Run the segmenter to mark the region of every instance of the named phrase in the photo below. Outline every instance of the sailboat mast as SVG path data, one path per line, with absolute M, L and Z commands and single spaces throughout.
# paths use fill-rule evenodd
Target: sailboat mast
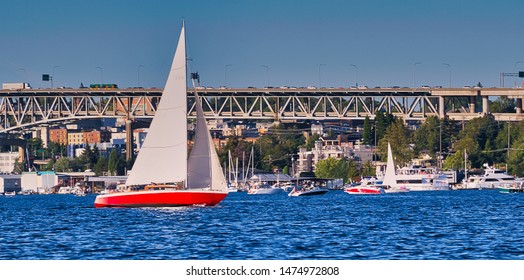
M 228 150 L 228 183 L 231 183 L 232 161 L 231 152 L 232 151 Z
M 243 174 L 242 175 L 246 174 L 245 173 L 245 151 L 243 151 L 242 169 Z M 241 176 L 243 177 L 243 182 L 245 186 L 246 177 L 245 176 Z
M 184 68 L 186 72 L 185 75 L 186 80 L 184 81 L 186 86 L 185 95 L 187 95 L 187 75 L 188 66 L 189 66 L 187 62 L 187 51 L 188 50 L 184 49 L 184 54 L 185 58 L 184 63 L 185 61 L 185 66 Z M 184 189 L 188 189 L 188 180 L 189 172 L 187 172 L 187 164 L 186 166 L 186 177 L 183 183 L 184 183 Z M 182 30 L 184 30 L 184 44 L 187 45 L 187 40 L 185 34 L 185 20 L 183 20 L 182 23 Z M 185 129 L 186 133 L 186 150 L 187 148 L 187 138 L 188 124 L 186 120 L 186 125 Z M 184 105 L 186 109 L 187 107 L 187 96 L 185 98 L 186 102 L 184 102 Z M 194 86 L 194 82 L 195 81 L 191 80 L 193 84 L 193 88 L 195 88 Z M 187 162 L 187 157 L 186 160 Z
M 237 156 L 236 160 L 235 173 L 235 185 L 238 186 L 238 160 L 239 160 Z

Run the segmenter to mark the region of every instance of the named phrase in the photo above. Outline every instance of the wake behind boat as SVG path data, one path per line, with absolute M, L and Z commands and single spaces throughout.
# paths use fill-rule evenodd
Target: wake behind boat
M 166 84 L 148 133 L 127 180 L 123 191 L 96 196 L 94 207 L 165 207 L 198 205 L 211 206 L 220 203 L 227 195 L 227 185 L 204 117 L 200 99 L 195 90 L 195 106 L 197 114 L 196 122 L 195 139 L 189 159 L 187 145 L 187 111 L 186 63 L 185 32 L 182 26 L 177 48 Z

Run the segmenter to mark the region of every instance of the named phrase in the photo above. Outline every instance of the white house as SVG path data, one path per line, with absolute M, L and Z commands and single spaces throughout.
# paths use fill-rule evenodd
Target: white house
M 43 171 L 41 172 L 26 172 L 22 173 L 21 178 L 21 190 L 36 193 L 48 193 L 54 186 L 58 185 L 59 181 L 59 176 L 55 172 L 51 171 Z
M 354 151 L 349 146 L 331 145 L 324 145 L 322 141 L 316 141 L 315 145 L 311 151 L 307 151 L 306 148 L 300 148 L 298 153 L 297 168 L 297 173 L 304 172 L 314 172 L 316 164 L 321 160 L 329 158 L 334 158 L 338 159 L 347 158 L 354 158 Z

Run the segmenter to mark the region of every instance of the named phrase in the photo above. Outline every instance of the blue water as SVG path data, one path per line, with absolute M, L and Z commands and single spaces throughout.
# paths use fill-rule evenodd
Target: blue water
M 170 260 L 187 259 L 217 260 L 222 259 L 255 259 L 260 260 L 283 259 L 325 259 L 336 260 L 379 259 L 383 260 L 400 259 L 524 259 L 524 194 L 501 194 L 496 191 L 454 191 L 416 192 L 375 196 L 353 196 L 340 191 L 333 191 L 323 196 L 309 197 L 289 197 L 285 195 L 249 195 L 245 193 L 232 193 L 217 207 L 205 207 L 122 209 L 94 209 L 93 204 L 95 196 L 78 197 L 70 195 L 41 195 L 6 197 L 0 196 L 0 259 L 166 259 Z

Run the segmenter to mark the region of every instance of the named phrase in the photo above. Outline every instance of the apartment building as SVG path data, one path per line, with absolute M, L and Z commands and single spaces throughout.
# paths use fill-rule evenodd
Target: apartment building
M 68 145 L 81 145 L 85 143 L 84 137 L 84 133 L 82 132 L 72 132 L 68 133 Z
M 296 170 L 298 172 L 315 172 L 315 167 L 318 161 L 330 158 L 342 159 L 343 158 L 354 158 L 355 155 L 353 150 L 350 145 L 343 145 L 333 144 L 333 140 L 325 140 L 321 138 L 317 141 L 316 141 L 314 146 L 310 152 L 305 148 L 299 148 Z M 326 143 L 330 143 L 327 146 Z
M 61 128 L 57 129 L 50 129 L 49 132 L 49 138 L 50 142 L 59 143 L 57 144 L 66 145 L 68 144 L 68 132 L 66 128 Z
M 92 131 L 84 131 L 83 133 L 83 137 L 84 143 L 91 144 L 96 144 L 101 143 L 110 142 L 111 138 L 111 133 L 110 131 L 102 130 L 94 130 Z
M 17 157 L 18 159 L 19 154 L 16 152 L 7 152 L 3 153 L 0 153 L 0 173 L 9 173 L 13 172 L 15 165 Z

